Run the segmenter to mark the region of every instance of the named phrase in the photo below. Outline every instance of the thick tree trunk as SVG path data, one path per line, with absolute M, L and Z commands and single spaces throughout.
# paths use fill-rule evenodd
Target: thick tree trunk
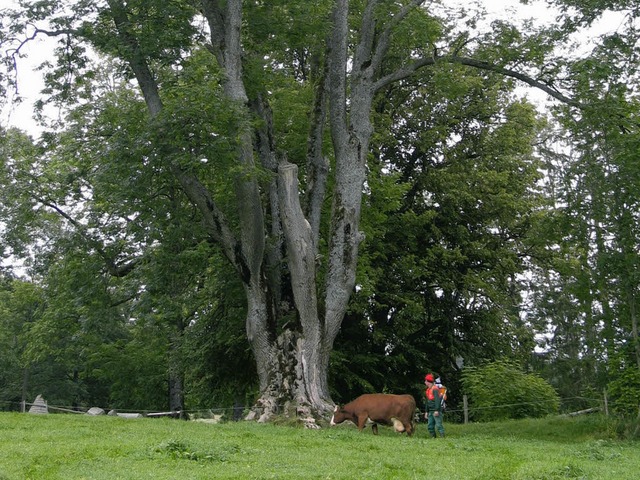
M 313 417 L 326 416 L 332 407 L 328 384 L 329 356 L 355 286 L 358 251 L 363 236 L 359 229 L 362 198 L 370 136 L 373 130 L 370 119 L 371 107 L 375 90 L 373 86 L 374 76 L 379 70 L 389 42 L 390 26 L 376 41 L 374 12 L 378 2 L 374 0 L 368 3 L 360 30 L 360 40 L 353 60 L 348 57 L 349 34 L 348 17 L 350 3 L 346 0 L 336 0 L 333 14 L 333 32 L 329 41 L 326 75 L 327 86 L 317 89 L 309 146 L 310 181 L 308 198 L 309 222 L 301 207 L 296 166 L 283 161 L 278 168 L 278 198 L 286 249 L 286 258 L 299 326 L 282 331 L 271 341 L 269 336 L 252 328 L 258 324 L 257 314 L 249 312 L 248 330 L 259 369 L 261 394 L 251 418 L 258 416 L 263 422 L 277 412 L 294 414 L 310 426 L 316 425 Z M 318 247 L 319 211 L 326 181 L 325 165 L 320 149 L 323 132 L 321 125 L 325 117 L 323 104 L 326 90 L 330 90 L 329 119 L 336 168 L 325 285 L 320 289 L 317 283 L 316 266 Z M 248 292 L 250 305 L 262 304 L 265 313 L 260 319 L 261 325 L 268 330 L 266 298 L 259 299 L 259 291 L 251 288 Z M 400 21 L 410 10 L 421 2 L 416 1 L 400 11 L 395 20 Z M 348 75 L 348 63 L 352 63 L 352 75 Z M 325 294 L 321 300 L 318 296 L 319 290 Z
M 299 419 L 307 428 L 317 428 L 317 418 L 326 417 L 333 407 L 328 392 L 323 390 L 321 386 L 326 384 L 328 362 L 323 362 L 318 359 L 318 350 L 309 344 L 308 340 L 293 330 L 286 330 L 263 352 L 268 361 L 263 367 L 267 383 L 261 390 L 260 396 L 246 419 L 251 420 L 256 419 L 261 422 L 269 421 L 275 414 Z
M 299 417 L 309 428 L 317 425 L 315 419 L 328 414 L 332 407 L 327 381 L 329 352 L 324 334 L 320 326 L 316 288 L 315 253 L 312 230 L 301 209 L 297 177 L 297 166 L 283 162 L 279 168 L 278 190 L 279 194 L 279 207 L 288 255 L 287 262 L 299 326 L 296 322 L 284 329 L 272 339 L 268 332 L 276 330 L 270 328 L 267 297 L 261 294 L 269 288 L 247 289 L 250 308 L 247 323 L 247 331 L 257 361 L 261 395 L 248 418 L 256 418 L 265 422 L 278 413 Z
M 184 400 L 183 363 L 181 358 L 181 354 L 184 328 L 182 320 L 178 320 L 178 324 L 169 343 L 168 376 L 169 404 L 170 411 L 181 411 L 180 417 L 184 416 Z
M 631 322 L 632 336 L 634 347 L 635 358 L 636 362 L 636 366 L 640 369 L 640 341 L 639 334 L 638 321 L 636 309 L 636 297 L 633 286 L 627 286 L 627 294 L 630 318 Z
M 182 376 L 171 371 L 170 370 L 169 377 L 169 411 L 177 411 L 181 412 L 179 416 L 184 417 L 184 392 L 183 387 Z

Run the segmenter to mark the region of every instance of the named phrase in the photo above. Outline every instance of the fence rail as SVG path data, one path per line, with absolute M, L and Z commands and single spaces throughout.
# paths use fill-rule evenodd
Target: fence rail
M 149 417 L 181 417 L 182 415 L 206 417 L 233 414 L 238 412 L 239 408 L 235 407 L 213 407 L 208 409 L 173 411 L 162 411 L 131 409 L 114 409 L 121 413 L 137 413 Z M 546 403 L 545 401 L 512 403 L 480 407 L 470 407 L 467 395 L 463 395 L 462 409 L 447 409 L 447 414 L 462 414 L 464 423 L 469 423 L 470 414 L 475 411 L 502 409 L 524 405 L 534 405 Z M 608 417 L 610 402 L 607 397 L 607 392 L 604 390 L 602 398 L 573 397 L 561 399 L 561 402 L 568 402 L 580 400 L 593 404 L 601 405 L 563 414 L 569 416 L 577 416 L 601 411 Z M 46 404 L 47 409 L 53 410 L 64 413 L 81 414 L 86 414 L 89 408 L 66 406 L 62 406 Z M 39 404 L 23 401 L 19 402 L 1 401 L 0 405 L 19 406 L 21 412 L 25 413 L 28 408 Z M 279 406 L 284 410 L 285 404 Z

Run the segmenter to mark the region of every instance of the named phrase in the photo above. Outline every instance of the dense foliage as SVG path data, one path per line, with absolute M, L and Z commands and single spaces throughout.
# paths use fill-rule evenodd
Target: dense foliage
M 501 360 L 477 367 L 471 367 L 464 370 L 462 376 L 462 383 L 464 390 L 468 395 L 470 407 L 469 419 L 476 421 L 492 421 L 510 419 L 537 418 L 557 413 L 559 408 L 560 398 L 552 386 L 538 375 L 533 373 L 524 373 L 516 364 Z

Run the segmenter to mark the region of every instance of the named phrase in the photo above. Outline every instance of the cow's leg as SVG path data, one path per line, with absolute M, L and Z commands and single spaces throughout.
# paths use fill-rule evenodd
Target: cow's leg
M 368 417 L 368 416 L 365 412 L 364 414 L 360 414 L 358 417 L 358 427 L 359 431 L 361 431 L 365 428 Z
M 372 430 L 375 435 L 378 435 L 378 427 L 376 423 L 373 423 L 372 426 Z

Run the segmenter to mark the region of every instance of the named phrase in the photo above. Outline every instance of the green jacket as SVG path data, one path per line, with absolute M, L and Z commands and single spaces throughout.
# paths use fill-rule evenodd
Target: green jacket
M 425 392 L 426 401 L 425 402 L 425 408 L 427 412 L 433 412 L 437 411 L 441 412 L 441 397 L 440 392 L 437 386 L 433 385 L 432 387 L 428 388 Z

